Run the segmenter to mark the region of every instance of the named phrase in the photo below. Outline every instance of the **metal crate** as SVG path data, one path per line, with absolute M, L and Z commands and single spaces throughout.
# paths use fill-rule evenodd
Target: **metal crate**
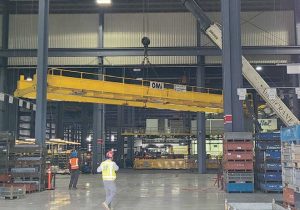
M 252 182 L 253 184 L 254 180 L 254 173 L 237 173 L 225 172 L 224 175 L 224 181 L 227 183 L 241 183 Z
M 247 192 L 251 193 L 254 192 L 254 184 L 252 183 L 226 183 L 225 186 L 226 191 L 229 193 L 240 193 Z
M 251 161 L 228 161 L 224 163 L 224 169 L 227 171 L 253 171 L 253 162 Z
M 294 183 L 293 178 L 294 180 L 294 169 L 292 168 L 283 168 L 282 173 L 282 179 L 283 183 L 288 184 L 292 184 Z
M 224 153 L 224 160 L 253 160 L 253 151 L 231 151 L 233 152 L 228 152 Z

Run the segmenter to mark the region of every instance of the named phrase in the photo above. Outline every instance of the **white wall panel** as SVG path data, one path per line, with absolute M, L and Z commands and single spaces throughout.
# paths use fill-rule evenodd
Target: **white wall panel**
M 60 65 L 67 65 L 71 66 L 73 65 L 75 66 L 80 65 L 84 66 L 89 65 L 97 65 L 98 63 L 98 58 L 94 57 L 96 58 L 90 57 L 92 58 L 86 57 L 88 58 L 70 57 L 50 57 L 48 60 L 49 65 L 59 66 Z M 36 66 L 37 64 L 37 58 L 29 57 L 17 57 L 15 58 L 9 58 L 8 61 L 9 65 L 18 66 L 29 66 L 27 65 Z
M 98 14 L 56 14 L 54 15 L 50 15 L 49 22 L 49 48 L 96 48 L 98 45 Z M 11 15 L 10 24 L 9 49 L 17 48 L 20 49 L 26 49 L 37 48 L 37 15 Z M 97 64 L 96 58 L 49 58 L 49 65 L 90 65 Z M 36 65 L 36 58 L 12 58 L 8 60 L 10 65 Z
M 105 23 L 104 46 L 107 47 L 142 47 L 141 40 L 144 35 L 148 36 L 151 41 L 150 47 L 169 47 L 192 46 L 196 46 L 196 21 L 190 13 L 150 13 L 145 15 L 141 13 L 134 14 L 105 14 Z M 184 64 L 193 63 L 197 60 L 192 57 L 150 57 L 151 63 L 156 64 Z M 116 65 L 135 64 L 140 64 L 143 58 L 135 57 L 115 57 L 113 58 L 107 58 L 106 64 L 112 63 Z
M 259 46 L 282 45 L 294 45 L 294 19 L 292 11 L 274 11 L 272 12 L 241 12 L 241 40 L 243 46 Z M 211 12 L 213 13 L 207 13 L 210 18 L 217 23 L 222 24 L 221 13 Z M 214 46 L 210 40 L 207 37 L 203 36 L 201 44 L 204 46 Z
M 196 19 L 189 13 L 155 13 L 145 14 L 140 13 L 136 14 L 105 14 L 105 26 L 104 47 L 142 47 L 141 39 L 145 34 L 151 39 L 151 43 L 150 47 L 175 47 L 196 46 Z M 242 44 L 246 46 L 289 45 L 294 45 L 294 40 L 293 11 L 277 11 L 275 12 L 244 12 L 241 14 Z M 98 14 L 54 14 L 50 16 L 50 27 L 49 47 L 60 48 L 93 48 L 98 46 Z M 9 48 L 37 48 L 37 15 L 10 15 L 10 22 Z M 48 62 L 52 65 L 78 65 L 97 64 L 96 58 L 51 58 Z M 152 64 L 196 64 L 196 58 L 194 57 L 149 57 Z M 142 57 L 109 57 L 105 59 L 105 64 L 119 65 L 134 64 L 141 64 Z M 289 61 L 289 56 L 252 56 L 253 62 L 262 63 L 280 63 Z M 35 59 L 21 58 L 10 58 L 8 64 L 15 65 L 25 65 L 25 63 L 30 63 L 35 64 Z M 211 19 L 221 24 L 220 13 L 208 13 Z M 206 62 L 214 64 L 222 62 L 220 57 L 207 57 Z M 203 35 L 201 41 L 203 46 L 208 46 L 213 45 L 210 40 Z M 144 18 L 148 21 L 144 27 Z
M 258 46 L 281 45 L 294 45 L 294 19 L 292 11 L 276 11 L 274 12 L 244 12 L 241 16 L 242 44 L 246 46 Z

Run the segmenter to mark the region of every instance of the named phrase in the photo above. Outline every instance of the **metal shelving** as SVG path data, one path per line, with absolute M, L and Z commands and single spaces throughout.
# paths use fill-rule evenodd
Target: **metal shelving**
M 282 192 L 282 181 L 281 158 L 281 154 L 280 133 L 260 133 L 255 136 L 256 141 L 255 142 L 255 152 L 256 156 L 255 167 L 257 172 L 255 176 L 256 182 L 256 188 L 264 192 Z

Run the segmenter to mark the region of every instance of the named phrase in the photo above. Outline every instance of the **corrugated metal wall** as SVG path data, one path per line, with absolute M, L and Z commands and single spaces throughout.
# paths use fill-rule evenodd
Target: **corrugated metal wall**
M 147 14 L 138 13 L 134 14 L 106 14 L 105 17 L 104 47 L 142 47 L 141 38 L 146 34 L 151 40 L 151 47 L 165 47 L 196 46 L 196 19 L 189 13 L 153 13 Z M 243 45 L 254 46 L 279 45 L 294 45 L 294 20 L 292 11 L 277 11 L 275 12 L 243 12 L 241 16 L 242 32 L 242 41 Z M 56 14 L 50 16 L 50 34 L 49 47 L 74 48 L 80 47 L 85 48 L 96 48 L 98 44 L 98 14 L 74 14 L 60 15 Z M 37 15 L 11 15 L 10 20 L 9 48 L 36 48 L 37 44 Z M 97 64 L 97 58 L 50 58 L 48 62 L 52 65 L 89 65 Z M 152 64 L 196 64 L 196 58 L 194 57 L 149 57 Z M 115 65 L 140 64 L 143 57 L 107 57 L 104 63 Z M 284 63 L 289 60 L 289 56 L 257 56 L 248 56 L 249 60 L 255 63 Z M 36 59 L 20 58 L 11 58 L 8 62 L 12 65 L 36 65 Z M 211 64 L 220 63 L 221 57 L 206 57 L 206 63 Z M 220 13 L 207 13 L 213 20 L 220 23 Z M 202 42 L 202 46 L 209 46 L 213 44 L 203 35 Z
M 50 15 L 49 24 L 49 48 L 96 48 L 98 45 L 98 14 L 56 14 L 54 15 Z M 9 38 L 9 49 L 24 49 L 37 48 L 37 15 L 10 15 Z M 98 63 L 96 58 L 49 58 L 49 65 L 92 65 Z M 9 65 L 36 65 L 36 58 L 9 58 Z
M 241 33 L 242 31 L 241 40 L 243 46 L 275 46 L 294 45 L 294 17 L 292 11 L 276 11 L 272 12 L 241 12 Z M 247 56 L 247 59 L 254 63 L 285 63 L 290 60 L 290 56 L 280 56 L 275 55 L 271 56 Z M 211 57 L 206 57 L 206 63 L 216 64 L 222 62 L 220 57 Z M 220 13 L 208 13 L 211 19 L 217 22 L 221 23 Z M 202 40 L 202 46 L 211 46 L 213 45 L 208 38 L 204 37 Z
M 105 14 L 105 32 L 104 37 L 105 47 L 142 47 L 141 40 L 144 35 L 148 36 L 151 41 L 150 47 L 169 47 L 192 46 L 196 46 L 196 19 L 189 13 L 153 13 L 147 14 L 138 13 L 134 14 Z M 195 57 L 151 57 L 150 62 L 154 64 L 184 64 L 195 63 L 196 61 Z M 124 63 L 129 64 L 137 64 L 141 63 L 142 59 L 141 57 L 108 57 L 106 61 L 107 65 L 109 63 L 123 65 Z

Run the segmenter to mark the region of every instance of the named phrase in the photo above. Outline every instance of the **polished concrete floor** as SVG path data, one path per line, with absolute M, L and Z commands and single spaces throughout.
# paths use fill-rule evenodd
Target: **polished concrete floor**
M 215 175 L 199 175 L 194 173 L 190 173 L 174 171 L 165 172 L 161 171 L 121 171 L 118 175 L 118 179 L 117 183 L 118 189 L 118 193 L 112 208 L 118 210 L 198 210 L 224 210 L 224 203 L 226 198 L 231 202 L 271 202 L 273 198 L 279 199 L 281 194 L 265 194 L 261 193 L 249 194 L 227 194 L 217 189 L 214 185 L 214 181 Z M 81 175 L 78 185 L 78 189 L 69 191 L 68 186 L 69 176 L 63 175 L 57 177 L 57 189 L 54 191 L 48 191 L 30 194 L 23 199 L 17 200 L 0 200 L 0 210 L 89 210 L 102 209 L 101 204 L 105 197 L 103 186 L 100 175 Z

